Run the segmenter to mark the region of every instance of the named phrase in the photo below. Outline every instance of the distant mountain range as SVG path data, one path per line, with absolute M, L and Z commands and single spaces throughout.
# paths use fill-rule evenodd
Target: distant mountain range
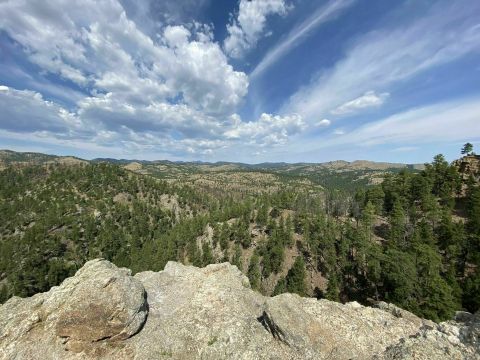
M 90 161 L 91 162 L 105 162 L 114 163 L 120 165 L 127 165 L 131 163 L 137 163 L 143 166 L 170 165 L 193 167 L 210 171 L 216 168 L 223 168 L 228 167 L 232 170 L 280 170 L 288 172 L 297 170 L 310 171 L 314 171 L 320 169 L 326 169 L 338 171 L 361 170 L 383 170 L 407 168 L 417 170 L 422 170 L 425 164 L 411 164 L 397 163 L 379 162 L 364 160 L 358 160 L 351 162 L 342 160 L 338 160 L 320 163 L 297 163 L 275 162 L 268 162 L 253 164 L 221 161 L 217 162 L 187 161 L 153 160 L 154 161 L 105 158 L 97 158 L 90 160 L 86 160 L 72 156 L 61 156 L 30 152 L 17 152 L 9 150 L 0 150 L 0 168 L 12 164 L 24 165 L 39 164 L 53 162 L 73 163 Z

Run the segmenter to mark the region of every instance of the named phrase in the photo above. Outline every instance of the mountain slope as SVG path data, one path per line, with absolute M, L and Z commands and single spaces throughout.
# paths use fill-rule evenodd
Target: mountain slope
M 0 211 L 2 218 L 0 225 L 0 288 L 8 286 L 11 293 L 24 296 L 47 290 L 80 267 L 89 258 L 103 256 L 121 265 L 129 265 L 144 244 L 160 234 L 165 234 L 183 217 L 188 217 L 201 208 L 201 199 L 190 190 L 179 188 L 151 178 L 137 175 L 110 164 L 61 165 L 54 163 L 45 165 L 10 168 L 0 172 Z
M 239 196 L 255 194 L 266 191 L 274 192 L 281 188 L 307 188 L 311 191 L 318 191 L 326 187 L 329 191 L 338 190 L 345 190 L 352 191 L 368 185 L 380 183 L 386 173 L 396 173 L 404 169 L 408 169 L 417 171 L 424 168 L 424 164 L 409 164 L 389 163 L 360 160 L 349 162 L 341 160 L 322 163 L 271 163 L 249 164 L 230 162 L 193 162 L 158 160 L 152 161 L 103 158 L 97 158 L 90 161 L 92 163 L 109 163 L 123 166 L 127 169 L 138 173 L 150 175 L 171 182 L 191 185 L 218 196 L 226 192 L 234 193 Z M 86 162 L 84 160 L 72 157 L 49 155 L 34 153 L 22 153 L 5 150 L 0 150 L 0 169 L 10 166 L 22 166 L 52 163 L 76 164 Z
M 0 303 L 13 295 L 29 296 L 58 284 L 91 258 L 103 257 L 120 266 L 128 266 L 135 272 L 162 269 L 170 259 L 198 266 L 229 261 L 248 275 L 253 288 L 266 295 L 288 292 L 345 302 L 354 300 L 366 305 L 376 300 L 387 300 L 419 315 L 437 321 L 451 318 L 455 311 L 463 308 L 473 312 L 479 308 L 480 264 L 478 238 L 480 230 L 480 189 L 475 181 L 468 186 L 469 199 L 459 198 L 462 179 L 457 169 L 439 156 L 421 172 L 404 171 L 386 176 L 381 185 L 364 187 L 353 196 L 340 191 L 317 190 L 294 179 L 296 186 L 286 185 L 276 188 L 275 180 L 267 181 L 275 190 L 271 191 L 265 186 L 254 192 L 230 190 L 226 188 L 208 189 L 197 184 L 186 185 L 183 181 L 163 181 L 127 170 L 118 165 L 106 162 L 68 165 L 53 163 L 31 166 L 10 167 L 0 172 L 0 210 L 4 220 L 0 225 Z M 222 179 L 223 171 L 208 172 L 215 179 Z M 235 175 L 233 187 L 243 184 Z

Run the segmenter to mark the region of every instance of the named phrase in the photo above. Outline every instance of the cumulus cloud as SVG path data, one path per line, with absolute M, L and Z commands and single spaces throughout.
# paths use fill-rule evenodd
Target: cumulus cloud
M 315 126 L 320 127 L 328 127 L 331 123 L 331 121 L 327 119 L 323 119 L 319 121 L 315 124 Z
M 82 125 L 75 115 L 69 112 L 60 106 L 52 102 L 44 100 L 41 94 L 37 92 L 26 90 L 18 90 L 1 85 L 0 88 L 0 106 L 2 113 L 0 123 L 0 127 L 6 130 L 22 133 L 27 132 L 47 132 L 67 134 L 73 131 L 82 129 Z
M 367 34 L 356 41 L 346 51 L 346 56 L 332 67 L 313 77 L 311 83 L 303 87 L 288 100 L 283 107 L 283 111 L 299 113 L 308 121 L 312 121 L 341 106 L 352 99 L 355 99 L 373 88 L 382 90 L 400 81 L 407 80 L 422 72 L 453 61 L 467 54 L 480 49 L 480 29 L 477 15 L 480 11 L 480 3 L 466 0 L 459 0 L 454 2 L 441 1 L 432 6 L 424 16 L 404 19 L 398 24 L 390 25 Z
M 53 143 L 70 139 L 71 143 L 85 148 L 89 142 L 101 149 L 116 147 L 129 151 L 148 151 L 173 155 L 184 154 L 208 154 L 241 142 L 256 146 L 284 143 L 303 128 L 303 120 L 297 115 L 279 116 L 264 114 L 258 119 L 242 120 L 235 113 L 248 91 L 248 76 L 234 69 L 219 44 L 213 41 L 211 26 L 197 23 L 185 25 L 163 25 L 155 37 L 150 36 L 140 29 L 117 0 L 102 1 L 86 0 L 81 3 L 56 0 L 43 4 L 25 0 L 14 1 L 0 2 L 0 29 L 21 46 L 28 60 L 41 68 L 43 72 L 62 78 L 70 87 L 78 89 L 71 108 L 45 99 L 39 91 L 19 90 L 1 85 L 0 90 L 1 108 L 5 110 L 0 121 L 0 128 L 11 133 L 30 132 L 31 139 L 48 139 Z M 262 1 L 241 5 L 237 23 L 249 27 L 244 34 L 250 41 L 263 31 L 266 14 L 286 12 L 283 1 Z
M 127 101 L 165 101 L 170 98 L 180 98 L 188 105 L 209 113 L 224 113 L 232 111 L 246 94 L 248 86 L 248 78 L 244 73 L 235 71 L 217 43 L 209 41 L 210 36 L 200 32 L 193 37 L 190 31 L 182 26 L 166 26 L 159 43 L 139 30 L 134 22 L 128 19 L 122 6 L 114 0 L 102 2 L 87 0 L 80 4 L 56 0 L 43 5 L 24 0 L 17 1 L 0 3 L 0 27 L 12 38 L 23 46 L 29 59 L 46 71 L 58 75 L 87 89 L 92 87 L 103 92 L 115 92 L 124 96 Z
M 240 122 L 240 118 L 238 116 L 233 119 L 233 128 L 225 132 L 226 137 L 229 139 L 248 139 L 252 143 L 258 143 L 262 145 L 274 145 L 285 144 L 289 137 L 297 134 L 305 129 L 305 124 L 300 116 L 296 114 L 285 116 L 274 115 L 263 113 L 260 117 L 258 121 L 252 122 Z
M 285 15 L 289 9 L 284 0 L 240 0 L 239 7 L 238 16 L 231 21 L 227 26 L 228 35 L 224 42 L 224 47 L 227 54 L 234 58 L 240 58 L 244 56 L 247 51 L 255 47 L 259 39 L 264 33 L 266 25 L 267 17 L 274 14 Z
M 342 115 L 354 113 L 368 108 L 381 106 L 389 96 L 389 93 L 382 93 L 377 95 L 374 91 L 367 91 L 361 96 L 354 99 L 343 104 L 337 108 L 331 111 L 332 114 L 338 115 Z
M 287 143 L 288 139 L 305 129 L 305 125 L 300 116 L 296 115 L 286 116 L 263 114 L 255 121 L 245 122 L 236 114 L 226 117 L 223 121 L 195 110 L 183 104 L 153 103 L 143 106 L 133 106 L 116 97 L 112 92 L 101 96 L 87 97 L 78 103 L 78 108 L 72 113 L 55 103 L 44 99 L 40 93 L 27 90 L 17 90 L 0 85 L 0 106 L 4 110 L 0 124 L 0 128 L 9 133 L 8 138 L 15 138 L 12 134 L 29 133 L 31 141 L 36 141 L 65 144 L 66 140 L 83 148 L 90 142 L 94 148 L 101 149 L 105 147 L 119 147 L 128 152 L 148 151 L 167 154 L 171 157 L 182 155 L 209 155 L 215 151 L 231 148 L 240 144 L 248 144 L 253 147 L 275 146 Z

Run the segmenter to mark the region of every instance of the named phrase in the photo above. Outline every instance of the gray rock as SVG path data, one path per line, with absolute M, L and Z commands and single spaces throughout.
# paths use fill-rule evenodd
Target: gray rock
M 202 269 L 169 262 L 162 272 L 144 272 L 131 276 L 128 270 L 118 268 L 103 259 L 89 262 L 74 276 L 48 292 L 24 299 L 13 298 L 0 307 L 0 359 L 259 359 L 477 359 L 479 354 L 478 341 L 480 320 L 477 315 L 459 314 L 455 320 L 437 325 L 389 304 L 382 303 L 376 308 L 365 307 L 357 303 L 342 304 L 328 301 L 305 298 L 290 294 L 267 298 L 250 289 L 248 279 L 234 266 L 227 263 L 210 265 Z
M 88 356 L 98 356 L 105 344 L 126 339 L 140 330 L 147 316 L 146 294 L 143 285 L 131 275 L 130 270 L 118 268 L 106 260 L 95 260 L 87 262 L 72 278 L 67 279 L 58 287 L 54 287 L 48 292 L 25 299 L 14 297 L 0 307 L 0 358 L 30 359 L 63 358 L 65 354 L 85 352 Z
M 447 359 L 480 359 L 480 350 L 478 346 L 478 332 L 476 336 L 476 344 L 473 343 L 471 338 L 465 338 L 461 333 L 463 332 L 471 334 L 471 327 L 448 322 L 440 324 L 435 328 L 424 326 L 418 333 L 411 337 L 407 338 L 403 338 L 396 344 L 389 346 L 383 354 L 376 358 L 388 360 L 399 359 L 405 360 L 422 359 L 440 360 Z M 478 327 L 478 323 L 473 327 Z
M 328 357 L 335 359 L 370 359 L 374 355 L 382 351 L 391 343 L 414 334 L 419 330 L 420 323 L 397 317 L 387 312 L 377 309 L 363 306 L 355 302 L 349 303 L 344 305 L 326 300 L 319 300 L 308 298 L 303 298 L 293 294 L 283 294 L 266 300 L 266 314 L 269 323 L 274 324 L 275 331 L 280 334 L 281 340 L 303 354 L 303 358 L 317 359 Z
M 129 270 L 117 268 L 112 264 L 104 260 L 99 262 L 95 260 L 86 263 L 84 267 L 75 275 L 75 285 L 65 298 L 56 323 L 56 335 L 75 341 L 86 342 L 94 342 L 107 339 L 114 341 L 123 340 L 135 334 L 144 323 L 148 312 L 144 287 L 138 280 L 132 278 Z

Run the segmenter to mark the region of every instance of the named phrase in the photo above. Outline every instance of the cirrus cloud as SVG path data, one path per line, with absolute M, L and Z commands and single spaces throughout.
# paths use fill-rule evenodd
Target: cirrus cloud
M 310 83 L 302 87 L 285 102 L 283 110 L 288 113 L 292 112 L 301 114 L 308 122 L 323 116 L 332 111 L 352 110 L 359 105 L 367 104 L 361 98 L 366 95 L 373 101 L 375 96 L 369 96 L 367 92 L 373 88 L 381 90 L 431 69 L 454 61 L 466 55 L 480 50 L 480 28 L 477 15 L 480 10 L 480 3 L 466 0 L 440 1 L 432 5 L 424 16 L 409 18 L 405 23 L 390 25 L 382 29 L 373 31 L 360 37 L 345 50 L 345 56 L 328 69 L 322 71 L 313 76 Z

